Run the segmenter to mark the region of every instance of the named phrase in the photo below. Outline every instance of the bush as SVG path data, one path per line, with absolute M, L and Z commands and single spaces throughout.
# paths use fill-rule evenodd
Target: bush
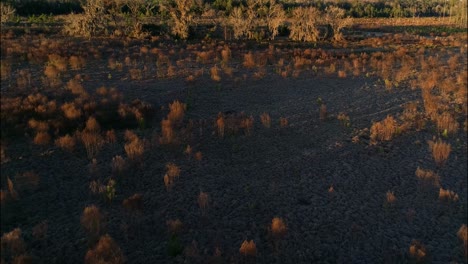
M 295 41 L 315 42 L 319 39 L 318 19 L 321 15 L 320 11 L 313 7 L 299 7 L 294 9 L 292 15 L 292 21 L 290 27 L 290 33 L 289 37 Z

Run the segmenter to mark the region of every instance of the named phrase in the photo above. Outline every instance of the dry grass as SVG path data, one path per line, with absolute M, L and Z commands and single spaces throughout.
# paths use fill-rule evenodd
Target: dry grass
M 451 114 L 447 112 L 445 112 L 440 115 L 437 115 L 436 120 L 437 129 L 442 133 L 447 134 L 454 134 L 458 131 L 459 127 L 459 124 Z
M 168 230 L 171 235 L 175 235 L 180 233 L 181 232 L 183 227 L 183 223 L 178 219 L 174 219 L 176 220 L 167 220 L 166 222 L 168 229 Z
M 387 191 L 386 196 L 386 200 L 387 204 L 391 205 L 395 204 L 395 203 L 397 200 L 396 196 L 395 196 L 393 191 Z
M 184 117 L 186 108 L 186 104 L 180 102 L 180 101 L 177 100 L 172 103 L 169 106 L 170 111 L 167 116 L 167 119 L 171 121 L 172 123 L 176 124 L 181 123 Z
M 246 117 L 242 118 L 240 123 L 240 127 L 244 129 L 245 135 L 250 136 L 253 128 L 254 119 L 253 116 L 249 116 L 251 117 Z
M 225 129 L 225 119 L 222 113 L 218 113 L 218 116 L 216 121 L 216 125 L 219 137 L 223 138 L 224 137 Z
M 280 122 L 280 127 L 283 128 L 287 127 L 289 124 L 288 119 L 284 117 L 280 117 L 279 124 Z
M 287 232 L 287 228 L 282 218 L 276 217 L 275 216 L 272 220 L 270 227 L 270 231 L 273 237 L 279 239 L 279 238 L 283 238 L 285 236 Z
M 397 123 L 395 119 L 390 115 L 383 120 L 379 122 L 374 123 L 371 128 L 371 133 L 370 137 L 372 142 L 376 142 L 377 140 L 388 141 L 392 139 L 395 134 L 397 130 Z
M 69 63 L 72 70 L 79 70 L 85 67 L 86 61 L 83 57 L 72 55 L 69 59 Z
M 24 241 L 22 237 L 22 232 L 20 228 L 17 228 L 7 233 L 4 233 L 1 238 L 1 244 L 2 260 L 7 258 L 8 257 L 13 258 L 19 256 L 24 253 L 25 249 L 25 245 Z
M 131 161 L 142 161 L 145 149 L 143 140 L 142 140 L 135 135 L 133 136 L 135 137 L 131 137 L 124 146 L 125 151 L 128 157 Z
M 81 109 L 80 109 L 72 102 L 68 103 L 64 103 L 61 107 L 61 109 L 64 113 L 65 117 L 72 120 L 77 119 L 80 117 L 81 117 L 82 113 Z
M 425 247 L 421 242 L 417 240 L 413 240 L 410 245 L 409 252 L 410 257 L 419 263 L 424 262 L 427 260 L 427 251 Z
M 257 254 L 257 250 L 256 245 L 253 240 L 247 241 L 248 240 L 244 240 L 239 250 L 240 254 L 244 255 L 245 256 L 255 257 Z
M 47 145 L 51 141 L 51 137 L 48 132 L 47 132 L 42 131 L 37 133 L 33 140 L 33 143 L 37 145 Z
M 197 200 L 200 210 L 201 208 L 202 215 L 205 215 L 207 211 L 209 204 L 209 196 L 208 194 L 204 192 L 200 192 L 198 197 Z
M 138 193 L 136 193 L 128 198 L 123 200 L 122 205 L 125 209 L 131 212 L 141 212 L 143 209 L 143 195 Z
M 9 196 L 14 200 L 17 200 L 18 198 L 18 194 L 15 189 L 13 183 L 9 177 L 7 177 L 7 183 Z
M 76 139 L 68 134 L 67 135 L 60 137 L 55 140 L 55 145 L 67 151 L 71 152 L 74 150 L 76 143 Z
M 434 172 L 430 170 L 425 170 L 418 167 L 416 171 L 415 170 L 415 174 L 417 177 L 425 182 L 429 182 L 430 183 L 436 187 L 439 187 L 440 185 L 440 176 Z
M 260 115 L 260 120 L 263 126 L 267 128 L 270 128 L 271 126 L 271 119 L 269 114 L 265 112 Z
M 174 130 L 172 121 L 167 119 L 163 119 L 161 122 L 161 132 L 162 134 L 159 140 L 160 143 L 163 144 L 170 144 L 174 142 L 175 138 L 175 132 Z
M 468 229 L 466 225 L 464 223 L 460 228 L 457 233 L 457 235 L 460 240 L 462 240 L 464 247 L 464 251 L 465 257 L 468 257 Z
M 254 68 L 256 64 L 255 62 L 254 55 L 250 52 L 246 54 L 244 54 L 244 58 L 243 65 L 245 68 L 250 68 L 248 69 Z
M 210 69 L 211 79 L 214 81 L 219 82 L 221 79 L 220 75 L 220 71 L 218 67 L 216 65 L 211 68 Z
M 82 142 L 85 146 L 88 158 L 94 158 L 97 154 L 102 146 L 104 142 L 104 141 L 100 134 L 99 133 L 91 132 L 85 130 L 79 134 Z
M 319 118 L 321 121 L 325 121 L 327 118 L 327 108 L 325 104 L 321 104 L 319 111 Z
M 94 248 L 87 251 L 85 258 L 85 264 L 101 264 L 103 263 L 122 264 L 126 261 L 119 247 L 111 237 L 107 234 L 99 238 L 98 242 Z
M 97 238 L 103 232 L 104 226 L 104 218 L 100 211 L 98 207 L 94 205 L 90 205 L 90 206 L 85 207 L 80 221 L 82 226 L 91 238 Z
M 430 140 L 429 142 L 428 140 L 429 148 L 430 150 L 434 159 L 434 160 L 439 167 L 443 166 L 446 162 L 450 154 L 451 150 L 451 145 L 448 143 L 446 143 L 439 139 L 439 140 L 435 142 Z
M 180 175 L 181 170 L 180 169 L 176 164 L 172 163 L 167 163 L 166 166 L 166 173 L 164 176 L 164 182 L 167 190 L 170 190 L 172 187 L 175 181 Z
M 454 192 L 450 190 L 441 188 L 439 190 L 439 200 L 448 202 L 452 201 L 455 202 L 459 200 L 459 195 Z

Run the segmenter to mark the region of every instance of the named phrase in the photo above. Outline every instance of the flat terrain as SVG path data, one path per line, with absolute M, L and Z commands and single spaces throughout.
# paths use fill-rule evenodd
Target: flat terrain
M 108 39 L 85 41 L 52 35 L 36 35 L 19 32 L 2 32 L 2 153 L 1 176 L 2 199 L 1 234 L 21 228 L 26 254 L 34 258 L 34 263 L 80 263 L 93 243 L 80 222 L 85 207 L 94 204 L 100 209 L 105 225 L 99 233 L 108 233 L 119 246 L 128 263 L 402 263 L 424 261 L 435 263 L 466 263 L 463 242 L 457 236 L 460 227 L 467 222 L 467 158 L 466 109 L 467 61 L 466 34 L 456 33 L 437 37 L 392 33 L 380 36 L 359 32 L 347 37 L 354 40 L 342 46 L 323 43 L 318 46 L 285 42 L 251 43 L 209 41 L 202 43 L 175 44 L 164 41 Z M 94 115 L 102 128 L 96 133 L 105 138 L 106 131 L 114 129 L 116 140 L 103 140 L 95 154 L 88 155 L 81 135 L 86 132 L 86 121 Z M 106 119 L 102 109 L 123 109 L 122 103 L 130 107 L 136 98 L 151 106 L 142 120 Z M 161 120 L 168 118 L 169 105 L 177 100 L 186 104 L 183 119 L 173 123 L 174 138 L 171 143 L 165 142 Z M 379 138 L 371 127 L 391 115 L 398 123 L 389 140 Z M 440 140 L 452 146 L 446 162 L 436 164 L 428 142 Z M 129 142 L 128 128 L 144 143 L 144 154 L 132 161 L 126 146 Z M 109 179 L 116 180 L 115 195 L 110 201 L 103 194 L 93 194 L 90 183 L 108 184 Z M 142 197 L 142 210 L 126 210 L 121 202 L 138 192 Z M 167 163 L 173 163 L 181 170 L 172 185 L 164 186 Z M 254 240 L 257 250 L 256 257 L 240 255 L 239 248 L 244 240 Z M 68 151 L 53 142 L 67 133 L 76 139 L 75 149 Z M 270 226 L 274 217 L 280 217 L 288 229 L 280 238 L 274 236 Z M 83 113 L 77 118 L 69 118 L 62 107 L 65 102 L 73 102 Z M 26 105 L 28 95 L 39 93 L 47 97 L 30 110 Z M 126 168 L 118 172 L 110 165 L 118 154 L 125 160 Z M 36 108 L 53 100 L 58 107 L 45 114 Z M 38 236 L 32 229 L 44 221 L 48 224 L 45 236 Z M 180 229 L 170 231 L 167 221 L 177 219 L 183 223 Z M 86 60 L 81 67 L 74 67 L 69 58 L 74 55 Z M 418 256 L 409 248 L 416 243 L 421 243 L 424 256 Z M 51 124 L 45 130 L 31 124 L 31 118 Z M 437 179 L 418 176 L 417 170 L 431 171 Z M 199 200 L 200 192 L 209 194 L 206 209 Z M 439 120 L 444 113 L 452 118 L 451 127 Z M 34 137 L 44 130 L 49 136 L 45 143 Z M 55 75 L 47 73 L 47 65 L 55 65 L 60 73 Z M 250 128 L 238 123 L 251 116 L 254 120 Z M 104 95 L 95 92 L 102 87 L 115 90 Z M 260 121 L 263 113 L 270 115 L 271 123 Z M 440 194 L 441 189 L 454 192 L 449 197 Z M 218 121 L 221 116 L 226 125 L 221 129 Z M 21 177 L 30 171 L 37 177 Z M 58 66 L 65 57 L 65 70 Z M 287 124 L 280 125 L 280 118 L 287 118 Z M 119 99 L 110 99 L 113 92 Z M 229 49 L 229 56 L 222 53 Z

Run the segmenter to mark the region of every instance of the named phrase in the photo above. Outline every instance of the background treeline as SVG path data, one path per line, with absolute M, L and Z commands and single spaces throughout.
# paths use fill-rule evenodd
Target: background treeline
M 286 12 L 291 12 L 295 7 L 304 6 L 309 6 L 314 7 L 322 11 L 331 5 L 340 7 L 346 11 L 346 15 L 356 18 L 391 17 L 412 17 L 455 16 L 466 11 L 467 0 L 367 0 L 281 0 L 277 2 L 282 4 Z M 16 13 L 21 16 L 48 14 L 58 14 L 79 13 L 83 12 L 82 4 L 87 0 L 2 0 L 1 2 L 9 4 L 16 9 Z M 203 2 L 208 4 L 214 9 L 218 11 L 230 11 L 235 7 L 242 5 L 247 5 L 246 0 L 207 0 Z M 158 7 L 164 0 L 146 0 Z M 103 2 L 109 2 L 109 0 L 103 0 Z M 154 11 L 158 11 L 157 7 Z

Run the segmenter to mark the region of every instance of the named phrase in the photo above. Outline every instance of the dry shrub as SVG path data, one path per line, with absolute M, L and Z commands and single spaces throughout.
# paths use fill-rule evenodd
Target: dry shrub
M 327 118 L 327 108 L 325 104 L 321 104 L 319 111 L 319 118 L 321 121 L 325 121 Z
M 33 140 L 34 144 L 39 145 L 46 145 L 50 142 L 51 138 L 51 137 L 48 132 L 47 132 L 42 131 L 37 133 Z
M 173 142 L 175 138 L 175 134 L 172 121 L 171 120 L 163 119 L 161 122 L 161 132 L 162 134 L 159 141 L 160 141 L 161 144 L 169 144 Z
M 313 7 L 298 7 L 293 10 L 292 15 L 293 17 L 290 26 L 290 33 L 289 37 L 294 41 L 316 42 L 319 37 L 318 20 L 320 16 L 320 11 Z
M 125 160 L 122 156 L 118 155 L 114 157 L 113 156 L 111 163 L 112 172 L 115 174 L 120 175 L 124 172 L 126 168 L 126 164 Z
M 133 68 L 134 69 L 129 69 L 130 79 L 133 80 L 141 80 L 143 77 L 141 69 L 137 69 Z
M 101 184 L 99 180 L 94 180 L 90 182 L 89 187 L 90 190 L 92 194 L 101 194 L 105 192 L 106 190 L 106 186 L 102 184 Z
M 418 167 L 416 171 L 415 170 L 415 175 L 420 179 L 426 182 L 428 182 L 435 186 L 435 187 L 439 187 L 440 185 L 440 176 L 434 172 L 430 170 L 425 170 Z
M 222 51 L 221 50 L 221 54 L 223 66 L 226 66 L 228 64 L 229 60 L 231 57 L 231 50 L 228 45 L 225 45 Z
M 255 257 L 257 254 L 257 250 L 256 245 L 253 240 L 247 241 L 248 240 L 244 240 L 239 250 L 240 254 L 247 256 Z
M 204 192 L 200 192 L 200 193 L 197 199 L 198 203 L 199 206 L 203 215 L 205 215 L 208 208 L 209 202 L 209 196 L 208 194 Z
M 457 132 L 459 128 L 459 124 L 456 120 L 450 113 L 446 112 L 445 112 L 440 115 L 437 115 L 436 120 L 437 130 L 438 128 L 439 132 L 450 134 L 453 134 Z
M 84 88 L 81 84 L 80 81 L 74 78 L 67 82 L 67 89 L 71 91 L 72 94 L 79 95 L 83 95 L 87 94 L 86 90 Z
M 133 161 L 140 161 L 142 160 L 145 149 L 144 148 L 144 142 L 135 135 L 135 136 L 126 143 L 124 147 L 126 153 L 129 159 Z
M 210 69 L 211 79 L 214 81 L 218 82 L 222 79 L 221 78 L 219 74 L 219 68 L 215 65 L 211 68 Z
M 1 247 L 2 259 L 8 257 L 13 258 L 19 256 L 25 252 L 25 244 L 23 238 L 21 237 L 22 233 L 21 229 L 20 228 L 16 228 L 8 233 L 4 233 L 1 238 Z
M 183 223 L 178 219 L 174 219 L 176 220 L 167 220 L 166 222 L 168 229 L 168 230 L 171 235 L 175 235 L 180 233 L 181 232 L 183 227 Z
M 100 133 L 101 129 L 99 124 L 95 118 L 90 116 L 86 122 L 85 131 L 92 133 Z
M 269 114 L 265 112 L 261 114 L 260 117 L 261 122 L 264 127 L 269 128 L 271 127 L 271 119 Z
M 180 174 L 180 168 L 176 165 L 173 163 L 170 163 L 166 164 L 166 173 L 164 176 L 164 182 L 167 190 L 170 190 L 172 187 L 176 178 L 178 178 Z
M 386 196 L 386 200 L 387 204 L 391 205 L 395 204 L 396 200 L 397 200 L 396 196 L 395 196 L 393 191 L 387 191 Z
M 18 194 L 15 189 L 13 183 L 9 177 L 7 177 L 7 180 L 8 192 L 10 196 L 13 200 L 17 200 L 18 198 Z
M 69 57 L 69 62 L 71 69 L 75 70 L 79 70 L 85 67 L 86 61 L 83 57 L 73 55 Z
M 8 80 L 11 76 L 11 65 L 8 63 L 2 60 L 0 63 L 0 78 L 3 82 L 3 80 Z
M 92 158 L 96 156 L 102 146 L 104 142 L 104 141 L 100 134 L 92 132 L 89 132 L 85 130 L 86 131 L 84 131 L 80 133 L 80 137 L 86 149 L 87 154 L 88 158 Z
M 94 205 L 86 206 L 81 217 L 81 224 L 82 226 L 91 238 L 97 238 L 102 232 L 104 228 L 104 218 L 100 211 L 98 207 Z
M 113 144 L 117 142 L 117 137 L 114 129 L 113 129 L 106 131 L 106 136 L 105 134 L 106 142 L 112 144 Z
M 192 152 L 192 147 L 189 145 L 188 144 L 185 150 L 184 149 L 184 154 L 188 156 L 189 157 L 191 156 Z
M 430 140 L 429 142 L 428 140 L 429 148 L 436 163 L 439 167 L 443 166 L 447 160 L 451 151 L 451 145 L 448 143 L 446 143 L 439 139 L 439 140 L 435 142 Z
M 52 65 L 46 65 L 44 71 L 44 76 L 45 74 L 47 78 L 52 79 L 57 79 L 59 76 L 60 72 L 57 68 L 56 66 Z
M 427 251 L 425 247 L 421 242 L 417 240 L 413 240 L 410 245 L 409 252 L 410 257 L 413 259 L 417 262 L 425 262 L 427 259 Z
M 244 54 L 243 66 L 250 69 L 250 68 L 254 68 L 256 64 L 255 62 L 254 55 L 250 51 L 246 54 Z
M 46 238 L 48 230 L 48 222 L 46 221 L 42 221 L 42 222 L 38 224 L 33 227 L 32 232 L 33 237 L 37 240 L 42 240 Z
M 373 142 L 379 140 L 383 141 L 387 141 L 391 140 L 396 133 L 397 129 L 397 123 L 393 116 L 389 115 L 385 118 L 385 119 L 379 122 L 374 123 L 371 128 L 371 133 L 370 137 Z
M 65 103 L 61 106 L 61 110 L 63 111 L 66 118 L 71 120 L 78 119 L 80 116 L 81 118 L 82 113 L 81 109 L 80 109 L 76 106 L 74 102 L 69 102 L 71 103 Z
M 167 118 L 169 120 L 175 124 L 182 122 L 182 121 L 184 117 L 186 108 L 186 104 L 182 103 L 177 100 L 175 101 L 169 105 L 170 112 L 168 113 Z
M 253 128 L 254 119 L 253 116 L 249 116 L 251 117 L 245 117 L 241 119 L 240 127 L 244 129 L 245 135 L 250 136 Z
M 30 119 L 28 122 L 28 126 L 33 129 L 34 129 L 39 132 L 44 132 L 49 130 L 49 126 L 47 122 L 39 121 L 38 121 L 34 119 Z
M 276 217 L 275 216 L 272 220 L 272 222 L 270 227 L 270 231 L 274 238 L 282 238 L 286 235 L 287 231 L 287 228 L 282 218 Z
M 280 127 L 283 128 L 287 127 L 289 123 L 287 118 L 283 117 L 280 117 L 279 123 L 280 121 Z
M 71 152 L 74 150 L 76 143 L 75 137 L 73 137 L 68 134 L 67 135 L 60 137 L 55 140 L 55 145 L 67 151 Z
M 350 120 L 349 116 L 344 113 L 340 112 L 337 116 L 337 120 L 339 120 L 342 124 L 343 126 L 348 127 L 350 126 Z
M 143 195 L 138 193 L 135 194 L 128 198 L 123 200 L 122 205 L 126 210 L 133 212 L 138 212 L 142 211 L 143 207 Z
M 174 0 L 172 1 L 168 1 L 162 4 L 161 7 L 162 10 L 168 10 L 170 17 L 170 21 L 169 25 L 171 29 L 172 34 L 182 39 L 187 39 L 189 35 L 189 28 L 191 24 L 193 24 L 194 19 L 193 15 L 193 11 L 190 10 L 194 4 L 194 0 Z
M 203 159 L 203 155 L 201 151 L 197 151 L 194 156 L 195 160 L 200 161 Z
M 216 121 L 216 125 L 219 137 L 223 138 L 224 137 L 225 129 L 225 119 L 222 113 L 218 113 L 218 116 Z
M 126 261 L 121 250 L 114 240 L 107 234 L 100 238 L 98 242 L 94 248 L 87 251 L 85 258 L 85 264 L 122 264 Z
M 439 200 L 444 201 L 451 201 L 455 202 L 459 200 L 459 195 L 454 192 L 450 190 L 441 188 L 439 190 Z
M 341 78 L 346 78 L 347 76 L 346 71 L 342 70 L 339 70 L 338 73 L 338 77 Z
M 463 241 L 464 246 L 464 250 L 465 256 L 468 256 L 468 229 L 466 225 L 464 223 L 460 228 L 457 233 L 458 238 Z
M 34 172 L 32 171 L 28 171 L 20 174 L 17 174 L 15 177 L 16 184 L 20 191 L 21 190 L 35 190 L 38 186 L 40 181 L 40 177 Z
M 49 61 L 48 62 L 49 65 L 51 65 L 55 66 L 57 70 L 61 72 L 65 72 L 67 69 L 67 67 L 68 63 L 66 58 L 61 56 L 57 54 L 50 54 L 48 57 Z
M 334 6 L 328 6 L 325 11 L 326 13 L 325 15 L 325 19 L 331 27 L 333 31 L 333 38 L 335 41 L 339 41 L 343 40 L 343 36 L 341 32 L 341 30 L 345 27 L 349 26 L 352 22 L 351 18 L 346 18 L 345 15 L 345 10 L 341 8 Z

